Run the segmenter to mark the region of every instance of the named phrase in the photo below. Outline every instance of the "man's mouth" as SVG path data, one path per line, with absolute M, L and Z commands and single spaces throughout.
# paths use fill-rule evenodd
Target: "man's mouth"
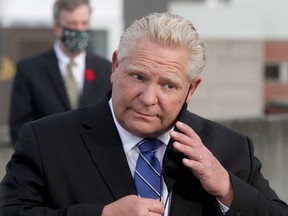
M 147 113 L 134 110 L 135 113 L 139 115 L 149 117 L 154 117 L 158 115 L 155 114 Z

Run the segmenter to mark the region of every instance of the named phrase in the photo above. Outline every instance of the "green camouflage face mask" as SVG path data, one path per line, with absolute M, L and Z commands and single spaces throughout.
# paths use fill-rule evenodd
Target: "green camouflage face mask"
M 90 30 L 84 31 L 79 31 L 67 28 L 63 28 L 63 34 L 61 39 L 67 49 L 72 52 L 80 52 L 85 49 L 87 48 L 89 40 L 91 39 L 91 32 Z

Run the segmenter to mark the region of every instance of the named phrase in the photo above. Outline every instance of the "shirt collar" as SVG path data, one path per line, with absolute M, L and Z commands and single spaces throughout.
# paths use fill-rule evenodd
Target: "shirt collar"
M 65 54 L 61 49 L 60 46 L 60 42 L 58 41 L 57 40 L 54 44 L 54 48 L 56 56 L 58 60 L 59 61 L 65 65 L 67 65 L 70 61 L 70 57 Z M 87 52 L 83 51 L 73 59 L 76 65 L 80 66 L 85 62 L 86 54 L 86 53 Z
M 122 127 L 117 120 L 115 116 L 112 103 L 112 99 L 109 100 L 109 104 L 112 114 L 113 118 L 122 142 L 125 153 L 126 153 L 136 146 L 143 138 L 136 136 L 131 133 Z M 170 138 L 169 132 L 167 132 L 163 134 L 160 136 L 156 138 L 160 140 L 167 146 Z

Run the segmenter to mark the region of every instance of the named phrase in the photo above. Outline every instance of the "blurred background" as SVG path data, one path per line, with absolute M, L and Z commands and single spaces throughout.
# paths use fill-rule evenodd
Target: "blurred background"
M 255 154 L 263 162 L 263 172 L 281 198 L 288 203 L 288 189 L 286 185 L 288 177 L 287 167 L 288 163 L 288 29 L 288 0 L 155 0 L 90 0 L 93 8 L 92 21 L 93 39 L 88 48 L 110 60 L 112 53 L 117 47 L 121 33 L 133 20 L 152 12 L 160 12 L 169 11 L 177 13 L 191 20 L 206 44 L 208 52 L 208 60 L 207 65 L 202 74 L 202 82 L 189 105 L 189 109 L 195 113 L 219 122 L 246 134 L 252 139 L 255 146 Z M 11 87 L 15 73 L 15 64 L 20 58 L 46 49 L 52 46 L 54 39 L 51 31 L 52 21 L 52 7 L 54 0 L 39 1 L 35 0 L 0 0 L 0 179 L 5 175 L 5 166 L 13 151 L 8 134 L 8 121 Z

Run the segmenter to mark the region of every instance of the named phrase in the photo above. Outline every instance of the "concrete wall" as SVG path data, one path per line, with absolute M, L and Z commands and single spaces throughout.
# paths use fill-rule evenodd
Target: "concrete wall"
M 157 12 L 163 12 L 167 11 L 167 1 L 169 0 L 144 0 L 146 1 L 140 0 L 123 0 L 123 10 L 124 25 L 125 29 L 136 19 L 138 19 L 150 13 Z
M 273 116 L 262 118 L 255 119 L 235 120 L 231 120 L 223 122 L 226 125 L 249 136 L 252 140 L 254 144 L 255 155 L 261 160 L 263 166 L 262 171 L 265 177 L 269 180 L 272 187 L 282 199 L 288 202 L 288 186 L 287 188 L 288 171 L 287 167 L 288 165 L 288 115 L 281 115 L 277 116 Z
M 207 63 L 201 75 L 202 81 L 195 93 L 189 105 L 189 110 L 206 117 L 216 119 L 231 119 L 250 118 L 261 117 L 263 114 L 263 95 L 264 91 L 263 86 L 263 44 L 261 41 L 253 40 L 213 40 L 204 40 L 207 48 Z

